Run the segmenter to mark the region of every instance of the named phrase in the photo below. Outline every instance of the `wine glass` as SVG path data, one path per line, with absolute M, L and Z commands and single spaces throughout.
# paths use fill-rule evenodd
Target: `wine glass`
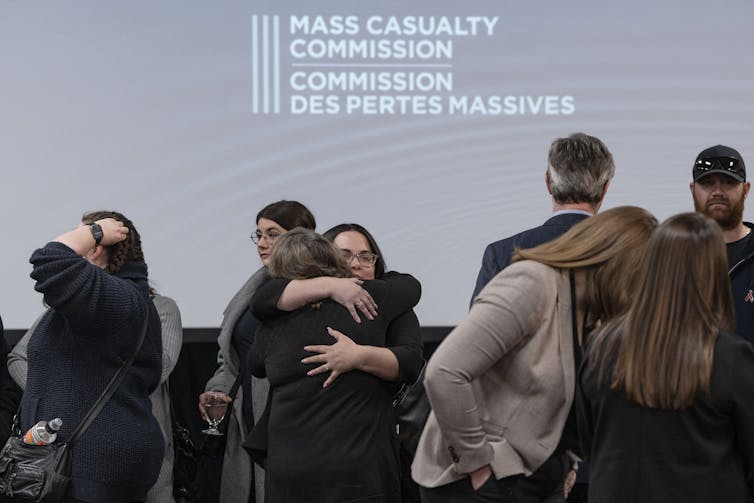
M 222 436 L 223 434 L 218 428 L 218 426 L 222 421 L 225 416 L 227 410 L 228 404 L 221 393 L 208 393 L 204 401 L 203 405 L 206 411 L 205 418 L 209 425 L 209 428 L 202 431 L 202 433 L 209 435 Z

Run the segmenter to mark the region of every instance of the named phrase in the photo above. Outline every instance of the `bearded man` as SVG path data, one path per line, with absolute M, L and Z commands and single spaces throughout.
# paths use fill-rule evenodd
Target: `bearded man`
M 746 181 L 745 163 L 738 151 L 726 146 L 718 145 L 704 150 L 697 157 L 692 170 L 693 181 L 690 185 L 696 211 L 701 212 L 715 220 L 722 228 L 727 250 L 730 276 L 736 314 L 736 332 L 754 345 L 754 240 L 751 235 L 754 224 L 743 221 L 744 202 L 750 190 L 750 183 Z

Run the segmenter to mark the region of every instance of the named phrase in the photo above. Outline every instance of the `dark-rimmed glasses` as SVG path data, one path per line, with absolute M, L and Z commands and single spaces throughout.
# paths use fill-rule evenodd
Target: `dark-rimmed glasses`
M 250 238 L 254 244 L 259 244 L 259 243 L 263 237 L 266 238 L 268 243 L 271 244 L 278 238 L 283 234 L 277 231 L 270 231 L 263 233 L 259 231 L 254 231 L 250 236 Z
M 364 251 L 357 254 L 353 254 L 350 250 L 341 250 L 342 255 L 346 262 L 350 264 L 354 257 L 356 258 L 358 262 L 361 266 L 366 267 L 373 266 L 376 262 L 378 255 L 373 253 Z

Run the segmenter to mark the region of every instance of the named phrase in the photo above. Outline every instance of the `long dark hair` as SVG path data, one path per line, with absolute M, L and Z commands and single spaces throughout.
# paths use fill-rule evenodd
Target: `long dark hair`
M 721 229 L 714 220 L 700 213 L 685 213 L 669 218 L 655 232 L 643 257 L 636 297 L 625 316 L 609 324 L 594 336 L 590 353 L 591 371 L 597 371 L 599 379 L 605 379 L 611 361 L 615 362 L 610 381 L 611 389 L 623 389 L 631 400 L 645 407 L 676 410 L 692 405 L 699 394 L 709 389 L 713 363 L 714 346 L 720 330 L 732 330 L 735 319 L 728 272 L 727 255 Z
M 386 263 L 376 241 L 369 231 L 361 225 L 353 223 L 345 223 L 334 226 L 328 230 L 322 235 L 327 239 L 333 242 L 338 235 L 344 232 L 351 231 L 357 232 L 363 235 L 367 241 L 371 250 L 371 252 L 377 255 L 377 259 L 374 265 L 376 279 L 381 279 L 387 269 Z
M 105 269 L 109 273 L 114 274 L 120 271 L 123 265 L 127 262 L 133 261 L 145 263 L 140 236 L 133 223 L 121 213 L 113 211 L 94 211 L 85 213 L 82 217 L 81 221 L 85 224 L 89 224 L 105 218 L 113 218 L 123 223 L 129 230 L 125 240 L 106 247 L 108 252 L 108 263 Z

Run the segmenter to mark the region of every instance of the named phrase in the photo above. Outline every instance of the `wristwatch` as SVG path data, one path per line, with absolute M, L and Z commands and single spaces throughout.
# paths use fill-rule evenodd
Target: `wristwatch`
M 95 245 L 99 245 L 102 240 L 104 236 L 103 230 L 100 225 L 95 222 L 88 224 L 90 230 L 95 241 Z

